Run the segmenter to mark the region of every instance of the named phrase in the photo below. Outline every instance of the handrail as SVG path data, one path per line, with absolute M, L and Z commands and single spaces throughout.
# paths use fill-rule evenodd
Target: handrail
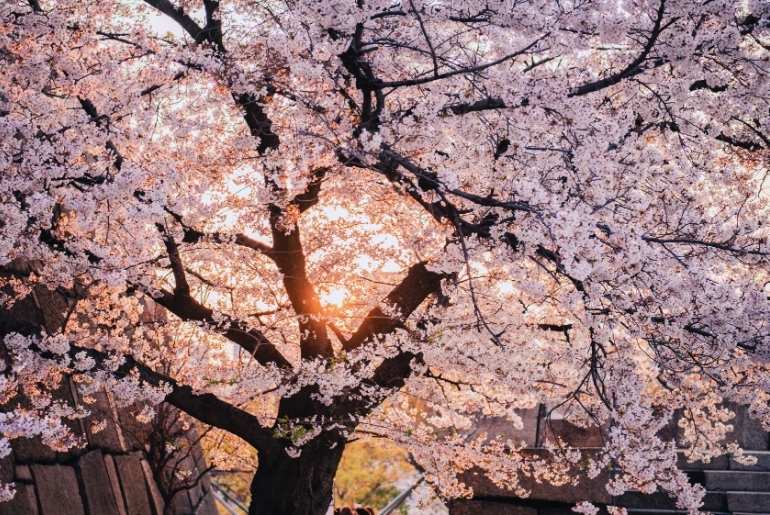
M 212 492 L 217 499 L 230 513 L 232 515 L 240 515 L 248 513 L 248 509 L 236 499 L 233 498 L 228 492 L 226 488 L 221 486 L 215 482 L 211 480 Z
M 424 476 L 420 476 L 417 481 L 404 491 L 398 495 L 392 500 L 381 510 L 380 509 L 379 515 L 388 515 L 400 506 L 409 496 L 412 492 L 418 485 L 424 481 Z

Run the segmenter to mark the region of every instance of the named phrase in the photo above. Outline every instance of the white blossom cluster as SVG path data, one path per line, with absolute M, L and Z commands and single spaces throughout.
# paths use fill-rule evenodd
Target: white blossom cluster
M 593 478 L 612 468 L 609 493 L 666 491 L 692 514 L 701 507 L 703 491 L 676 468 L 677 452 L 703 462 L 727 453 L 747 461 L 733 434 L 736 404 L 770 431 L 770 180 L 770 7 L 767 2 L 663 0 L 535 1 L 229 1 L 208 15 L 186 0 L 164 14 L 148 2 L 8 1 L 0 5 L 0 298 L 4 311 L 44 289 L 67 297 L 60 328 L 4 334 L 0 358 L 0 458 L 14 438 L 36 436 L 58 450 L 78 444 L 63 422 L 87 413 L 52 399 L 67 374 L 85 398 L 105 389 L 123 406 L 143 402 L 142 421 L 154 417 L 153 406 L 172 396 L 208 425 L 222 421 L 189 403 L 218 401 L 257 419 L 263 432 L 294 460 L 308 459 L 318 441 L 338 445 L 357 431 L 387 436 L 410 450 L 445 497 L 470 495 L 460 474 L 479 466 L 493 482 L 526 496 L 523 477 L 569 486 L 573 469 L 586 458 Z M 520 442 L 471 436 L 480 417 L 501 417 L 513 432 L 521 428 L 520 411 L 541 405 L 603 435 L 603 449 L 589 459 L 562 442 L 549 442 L 549 459 L 530 457 Z M 674 423 L 677 441 L 661 435 Z M 596 513 L 590 504 L 579 504 L 577 513 Z M 151 21 L 165 19 L 162 32 Z

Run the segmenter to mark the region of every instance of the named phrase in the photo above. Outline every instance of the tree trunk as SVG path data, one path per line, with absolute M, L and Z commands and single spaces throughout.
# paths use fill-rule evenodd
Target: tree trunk
M 325 515 L 332 501 L 334 477 L 344 449 L 344 443 L 339 443 L 331 450 L 329 440 L 321 438 L 317 441 L 312 441 L 302 448 L 301 456 L 292 459 L 282 448 L 274 449 L 264 460 L 261 453 L 257 470 L 251 485 L 251 504 L 249 510 L 249 515 Z

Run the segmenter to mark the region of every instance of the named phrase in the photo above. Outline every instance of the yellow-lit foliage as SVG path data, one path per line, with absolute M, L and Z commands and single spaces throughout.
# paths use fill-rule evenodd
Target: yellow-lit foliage
M 399 493 L 402 487 L 396 484 L 400 479 L 414 475 L 415 469 L 408 463 L 406 452 L 388 440 L 380 439 L 362 439 L 347 445 L 335 478 L 334 487 L 335 506 L 358 504 L 380 509 Z

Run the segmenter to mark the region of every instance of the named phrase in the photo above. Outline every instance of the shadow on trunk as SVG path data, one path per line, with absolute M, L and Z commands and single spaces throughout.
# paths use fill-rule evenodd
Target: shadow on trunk
M 251 504 L 249 510 L 249 515 L 281 515 L 285 514 L 308 515 L 323 515 L 327 513 L 332 502 L 334 478 L 344 449 L 344 442 L 330 442 L 325 438 L 319 438 L 303 446 L 300 456 L 292 459 L 282 448 L 276 448 L 265 461 L 260 460 L 259 466 L 251 485 Z

